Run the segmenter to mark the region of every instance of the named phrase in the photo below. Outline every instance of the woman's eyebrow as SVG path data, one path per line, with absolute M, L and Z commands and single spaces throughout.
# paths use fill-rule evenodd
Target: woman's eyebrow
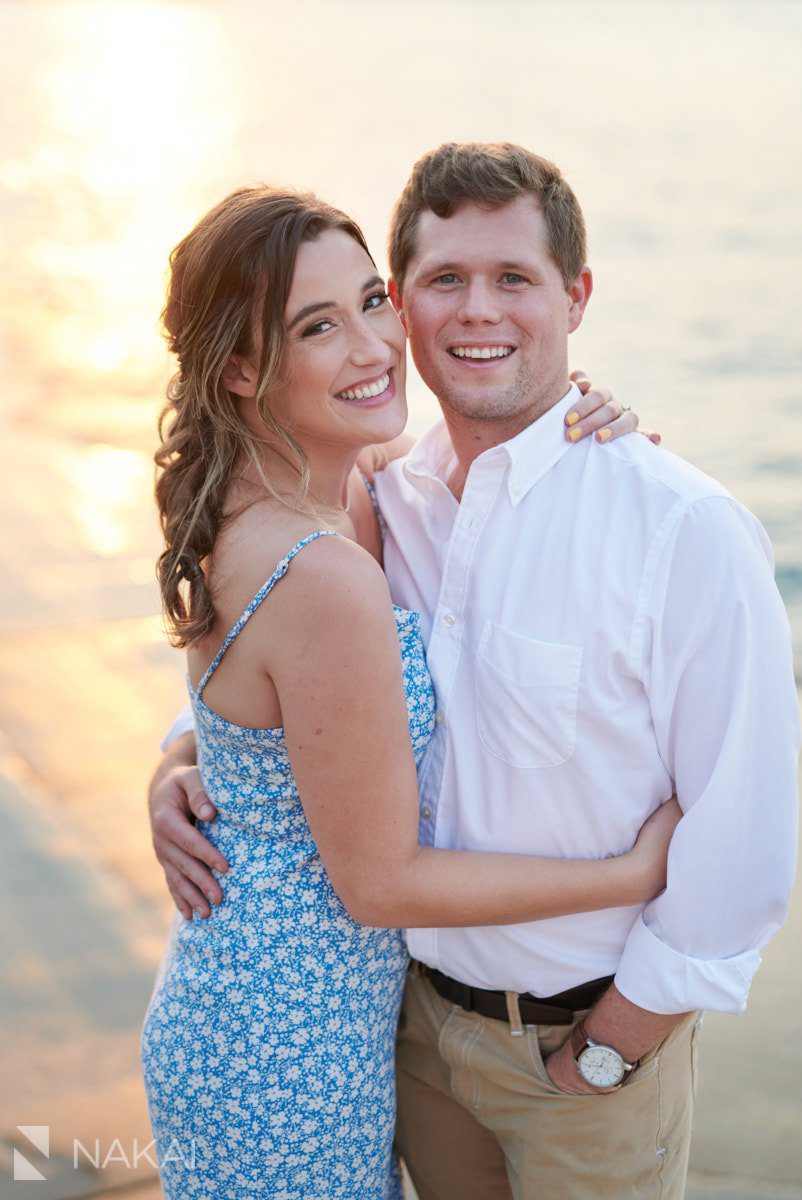
M 299 311 L 288 325 L 288 331 L 293 329 L 299 323 L 307 317 L 316 312 L 329 308 L 337 307 L 334 301 L 321 301 L 306 306 Z
M 336 301 L 328 300 L 314 303 L 306 306 L 299 311 L 291 321 L 288 326 L 288 331 L 292 330 L 297 324 L 307 317 L 321 310 L 337 307 Z M 377 285 L 383 285 L 383 280 L 377 275 L 373 276 L 364 283 L 361 290 L 364 292 Z

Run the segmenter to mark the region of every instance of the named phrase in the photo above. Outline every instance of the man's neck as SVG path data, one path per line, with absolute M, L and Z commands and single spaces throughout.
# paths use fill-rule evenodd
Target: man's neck
M 570 382 L 566 380 L 563 386 L 554 390 L 548 398 L 540 398 L 529 408 L 508 418 L 494 421 L 467 417 L 442 404 L 443 416 L 448 430 L 456 461 L 445 482 L 456 499 L 460 500 L 472 463 L 485 451 L 509 441 L 538 420 L 565 396 L 570 387 Z

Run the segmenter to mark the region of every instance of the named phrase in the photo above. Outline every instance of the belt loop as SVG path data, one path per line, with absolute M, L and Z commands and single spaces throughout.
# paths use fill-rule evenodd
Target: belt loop
M 423 974 L 422 964 L 418 960 L 412 959 L 409 966 L 409 973 L 412 978 L 416 978 Z
M 508 1018 L 510 1026 L 510 1036 L 515 1037 L 524 1037 L 524 1030 L 518 1000 L 518 994 L 512 991 L 505 991 Z

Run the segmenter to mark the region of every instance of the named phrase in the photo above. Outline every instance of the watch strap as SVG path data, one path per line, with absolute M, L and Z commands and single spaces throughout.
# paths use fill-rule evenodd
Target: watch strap
M 578 1059 L 579 1055 L 588 1043 L 588 1038 L 585 1026 L 585 1019 L 583 1018 L 578 1023 L 573 1030 L 570 1036 L 571 1049 L 573 1058 Z

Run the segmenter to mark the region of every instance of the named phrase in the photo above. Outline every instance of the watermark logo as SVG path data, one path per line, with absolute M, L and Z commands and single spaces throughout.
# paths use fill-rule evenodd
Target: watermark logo
M 187 1171 L 195 1168 L 195 1142 L 193 1138 L 186 1146 L 182 1146 L 177 1139 L 172 1139 L 168 1146 L 157 1154 L 156 1142 L 152 1139 L 142 1147 L 136 1137 L 127 1147 L 120 1138 L 115 1138 L 105 1146 L 100 1139 L 94 1139 L 94 1145 L 91 1149 L 84 1145 L 77 1139 L 73 1139 L 73 1168 L 79 1168 L 79 1154 L 95 1169 L 104 1169 L 110 1165 L 121 1165 L 129 1169 L 137 1169 L 144 1163 L 155 1169 L 169 1162 L 181 1162 Z
M 99 1171 L 112 1167 L 136 1170 L 144 1166 L 155 1170 L 169 1162 L 181 1163 L 186 1170 L 194 1170 L 196 1165 L 196 1146 L 194 1138 L 185 1143 L 173 1138 L 168 1145 L 158 1146 L 154 1138 L 143 1144 L 136 1138 L 129 1142 L 116 1137 L 109 1142 L 95 1137 L 87 1145 L 77 1138 L 72 1138 L 72 1162 L 58 1154 L 61 1170 L 83 1170 L 90 1168 Z M 13 1180 L 18 1181 L 46 1181 L 46 1160 L 50 1160 L 50 1126 L 17 1125 L 17 1130 L 27 1144 L 23 1149 L 13 1148 Z
M 50 1126 L 34 1126 L 22 1125 L 17 1126 L 17 1130 L 39 1153 L 45 1160 L 50 1158 Z M 42 1181 L 47 1177 L 26 1157 L 18 1149 L 14 1148 L 13 1155 L 13 1180 Z

